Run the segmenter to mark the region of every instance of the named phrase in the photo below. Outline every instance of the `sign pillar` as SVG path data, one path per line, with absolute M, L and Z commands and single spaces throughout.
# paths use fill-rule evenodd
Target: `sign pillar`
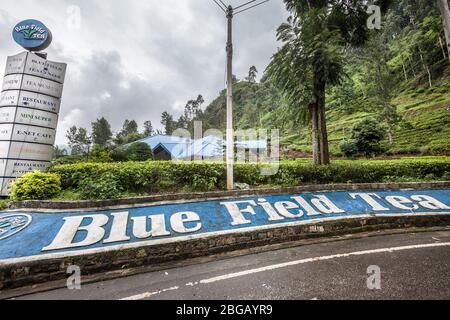
M 49 167 L 52 159 L 64 80 L 66 71 L 66 64 L 49 61 L 43 58 L 42 55 L 27 51 L 8 58 L 0 98 L 0 194 L 6 196 L 9 192 L 10 183 L 26 173 L 35 170 L 46 171 Z M 32 50 L 34 46 L 40 50 L 48 46 L 51 39 L 51 34 L 44 25 L 35 20 L 28 20 L 18 24 L 14 29 L 13 34 L 14 40 L 28 50 Z

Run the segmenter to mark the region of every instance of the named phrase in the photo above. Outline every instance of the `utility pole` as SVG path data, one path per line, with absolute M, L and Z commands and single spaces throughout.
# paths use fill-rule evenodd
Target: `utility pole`
M 226 151 L 227 177 L 227 190 L 234 190 L 234 141 L 233 118 L 233 74 L 232 70 L 233 62 L 233 45 L 232 38 L 233 16 L 234 9 L 229 5 L 227 9 L 228 33 L 227 44 L 226 48 L 227 54 L 227 121 L 226 142 L 227 146 Z
M 234 190 L 234 162 L 235 154 L 234 149 L 235 145 L 234 140 L 233 115 L 233 18 L 238 14 L 256 7 L 271 0 L 265 0 L 253 5 L 251 5 L 259 0 L 253 0 L 238 6 L 234 8 L 230 5 L 227 6 L 222 0 L 213 0 L 226 15 L 228 26 L 226 51 L 227 53 L 227 118 L 226 145 L 226 154 L 227 176 L 227 190 Z
M 450 13 L 449 6 L 447 0 L 437 0 L 438 2 L 438 6 L 441 12 L 443 18 L 445 35 L 447 47 L 447 52 L 449 56 L 449 60 L 450 58 Z

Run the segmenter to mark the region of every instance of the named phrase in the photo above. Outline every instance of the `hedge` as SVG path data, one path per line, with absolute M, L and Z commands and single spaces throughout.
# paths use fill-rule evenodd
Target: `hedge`
M 33 171 L 26 174 L 20 178 L 13 184 L 10 197 L 13 200 L 45 200 L 50 199 L 58 195 L 61 191 L 61 183 L 60 178 L 58 174 L 50 173 L 46 173 L 37 171 Z
M 293 161 L 284 161 L 280 163 L 278 172 L 274 175 L 264 176 L 259 172 L 267 165 L 255 164 L 235 164 L 235 181 L 241 183 L 246 183 L 253 187 L 264 185 L 294 186 L 304 184 L 351 183 L 369 183 L 384 182 L 387 178 L 398 177 L 417 179 L 448 179 L 450 175 L 450 157 L 437 157 L 436 158 L 388 160 L 382 160 L 334 161 L 330 166 L 316 166 L 303 160 Z M 219 189 L 224 189 L 226 185 L 226 167 L 225 163 L 197 162 L 159 162 L 150 161 L 146 162 L 104 163 L 82 163 L 70 165 L 62 165 L 51 167 L 50 172 L 60 175 L 63 189 L 78 189 L 86 179 L 101 181 L 102 177 L 114 178 L 117 182 L 119 188 L 127 192 L 154 193 L 171 190 L 178 191 L 203 191 Z

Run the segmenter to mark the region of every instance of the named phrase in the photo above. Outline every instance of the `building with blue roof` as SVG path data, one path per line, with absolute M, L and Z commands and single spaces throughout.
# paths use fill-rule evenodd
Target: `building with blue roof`
M 155 160 L 159 161 L 166 160 L 224 160 L 226 144 L 225 140 L 216 136 L 209 136 L 196 140 L 189 138 L 164 135 L 157 135 L 145 138 L 129 144 L 124 147 L 126 147 L 138 142 L 145 143 L 153 150 Z M 254 140 L 250 141 L 235 142 L 238 149 L 243 149 L 255 153 L 267 149 L 267 141 L 263 140 Z

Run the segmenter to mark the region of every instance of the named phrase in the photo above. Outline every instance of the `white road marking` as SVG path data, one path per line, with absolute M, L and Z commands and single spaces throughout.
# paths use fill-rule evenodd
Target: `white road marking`
M 259 268 L 220 276 L 200 281 L 201 284 L 207 284 L 215 282 L 229 279 L 272 270 L 313 262 L 322 261 L 353 256 L 357 256 L 364 255 L 380 253 L 392 253 L 392 252 L 426 248 L 437 247 L 450 246 L 450 242 L 445 243 L 438 243 L 418 245 L 404 246 L 403 247 L 385 248 L 372 250 L 360 251 L 349 253 L 332 255 L 313 258 L 305 259 L 283 263 Z
M 194 283 L 191 282 L 185 285 L 185 287 L 192 287 L 198 284 L 208 284 L 216 282 L 249 275 L 278 269 L 308 263 L 348 257 L 382 253 L 390 253 L 409 250 L 450 246 L 450 242 L 446 242 L 444 243 L 436 243 L 416 245 L 369 250 L 340 254 L 304 259 L 257 268 L 235 273 L 232 273 L 199 281 Z M 120 300 L 141 300 L 164 292 L 177 290 L 181 287 L 173 287 L 168 289 L 157 291 L 152 293 L 148 292 L 123 299 Z
M 136 295 L 121 299 L 119 300 L 142 300 L 148 298 L 149 298 L 152 296 L 160 294 L 165 292 L 177 290 L 180 288 L 176 286 L 177 287 L 174 287 L 157 291 L 153 292 L 147 292 L 140 294 Z

